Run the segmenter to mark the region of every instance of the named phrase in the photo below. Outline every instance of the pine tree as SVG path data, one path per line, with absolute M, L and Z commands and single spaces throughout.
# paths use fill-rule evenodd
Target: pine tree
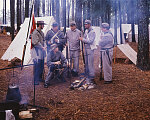
M 87 19 L 90 20 L 91 18 L 91 13 L 90 15 L 91 11 L 91 1 L 88 1 L 87 4 Z
M 149 33 L 148 29 L 149 21 L 149 11 L 148 0 L 138 0 L 138 46 L 137 61 L 137 67 L 143 70 L 148 70 L 149 68 Z
M 64 29 L 64 34 L 66 31 L 66 0 L 63 0 L 63 21 L 62 21 Z
M 5 11 L 4 18 L 5 18 L 4 22 L 6 25 L 6 0 L 5 1 Z
M 74 21 L 74 0 L 72 0 L 72 21 Z
M 20 2 L 22 1 L 18 0 L 17 1 L 17 31 L 21 30 L 20 29 L 21 21 L 20 20 L 21 16 L 19 15 L 21 15 L 20 10 Z
M 131 14 L 131 10 L 133 6 L 131 6 L 131 0 L 128 0 L 127 3 L 128 8 L 127 13 L 127 23 L 130 24 L 131 24 L 131 18 L 132 18 Z
M 51 17 L 52 13 L 52 2 L 51 1 L 53 0 L 49 0 L 49 14 Z
M 10 10 L 11 18 L 10 16 L 11 22 L 11 39 L 13 42 L 14 37 L 14 33 L 15 27 L 14 28 L 15 18 L 15 0 L 10 0 Z
M 114 8 L 115 14 L 114 27 L 114 45 L 117 45 L 117 1 L 114 1 L 114 6 L 115 10 Z
M 82 1 L 80 0 L 76 0 L 76 10 L 75 17 L 75 21 L 77 25 L 77 28 L 80 30 L 82 30 Z
M 84 5 L 82 5 L 83 7 L 83 24 L 87 18 L 86 15 L 86 2 L 81 3 Z
M 122 37 L 122 16 L 121 12 L 122 14 L 121 9 L 121 5 L 120 0 L 118 0 L 119 10 L 119 14 L 120 26 L 120 44 L 123 44 Z
M 29 17 L 29 0 L 25 0 L 25 18 L 28 17 Z
M 67 0 L 67 16 L 68 14 L 67 21 L 67 25 L 69 28 L 69 20 L 70 16 L 69 18 L 70 14 L 70 2 L 71 1 Z
M 42 0 L 42 13 L 44 17 L 45 15 L 45 0 Z
M 34 11 L 35 17 L 39 17 L 40 15 L 40 0 L 35 0 L 34 5 Z
M 20 0 L 20 12 L 19 17 L 20 15 L 19 19 L 20 17 L 20 26 L 22 22 L 22 17 L 21 17 L 23 13 L 22 12 L 22 0 Z
M 3 24 L 6 24 L 6 0 L 3 0 Z
M 136 42 L 135 39 L 135 34 L 134 21 L 134 15 L 135 17 L 134 13 L 135 9 L 134 10 L 135 7 L 134 2 L 135 1 L 131 0 L 131 7 L 132 5 L 131 14 L 131 18 L 132 16 L 131 20 L 131 24 L 132 36 L 132 42 Z
M 59 11 L 60 5 L 59 0 L 56 0 L 56 21 L 60 26 L 60 18 L 59 14 L 60 10 Z
M 24 20 L 25 18 L 25 11 L 24 0 L 22 0 L 22 14 L 21 12 L 22 16 L 21 20 L 22 18 L 22 20 L 21 24 Z
M 47 0 L 47 15 L 49 15 L 50 10 L 50 6 L 49 8 L 50 4 L 49 0 Z
M 52 17 L 53 15 L 55 19 L 55 1 L 53 0 L 51 0 L 52 4 L 51 2 L 52 6 Z

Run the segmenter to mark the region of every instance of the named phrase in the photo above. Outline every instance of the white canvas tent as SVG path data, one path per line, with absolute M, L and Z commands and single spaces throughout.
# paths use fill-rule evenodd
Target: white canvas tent
M 136 66 L 137 58 L 137 52 L 132 49 L 128 43 L 124 44 L 117 45 L 117 47 L 131 60 Z
M 122 24 L 122 36 L 123 44 L 120 44 L 116 46 L 131 60 L 136 66 L 137 56 L 137 52 L 132 49 L 128 43 L 125 44 L 125 40 L 124 33 L 125 33 L 128 35 L 126 36 L 129 40 L 129 33 L 131 30 L 131 24 Z M 135 26 L 135 29 L 137 29 L 137 26 Z M 137 34 L 137 32 L 134 33 Z
M 118 45 L 118 48 L 132 61 L 135 65 L 137 61 L 137 53 L 128 45 L 130 44 L 121 44 L 123 45 Z M 122 24 L 122 33 L 127 33 L 127 37 L 129 42 L 132 42 L 132 37 L 131 24 Z M 138 41 L 138 25 L 135 25 L 135 39 L 137 43 Z M 150 24 L 149 26 L 149 43 L 150 41 Z
M 131 42 L 132 42 L 132 37 L 131 24 L 122 24 L 122 29 L 123 33 L 127 33 L 128 41 Z M 138 41 L 138 25 L 135 25 L 135 39 L 137 43 Z M 150 24 L 149 26 L 149 44 L 150 42 Z
M 10 61 L 14 58 L 16 57 L 20 59 L 22 59 L 23 49 L 26 42 L 27 31 L 28 31 L 29 18 L 26 18 L 23 24 L 22 25 L 20 30 L 16 36 L 13 41 L 8 48 L 4 54 L 1 59 Z M 47 24 L 44 27 L 43 31 L 45 36 L 47 32 L 47 31 L 51 29 L 51 26 L 54 21 L 55 21 L 53 17 L 52 16 L 49 16 L 45 17 L 35 17 L 35 21 L 39 21 L 42 20 Z M 26 65 L 32 63 L 30 51 L 31 46 L 31 42 L 29 38 L 28 40 L 28 43 L 27 44 L 25 53 L 24 62 L 23 64 Z

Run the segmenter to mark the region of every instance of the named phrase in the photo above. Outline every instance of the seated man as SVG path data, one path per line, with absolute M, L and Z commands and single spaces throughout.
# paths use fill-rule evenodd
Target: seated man
M 49 70 L 48 74 L 45 81 L 44 87 L 47 88 L 48 88 L 48 87 L 50 84 L 50 80 L 52 80 L 53 75 L 56 69 L 66 68 L 67 66 L 67 61 L 63 54 L 61 54 L 63 53 L 59 51 L 58 48 L 57 44 L 53 44 L 51 47 L 51 49 L 48 53 L 47 59 L 47 63 Z M 62 73 L 62 76 L 60 76 L 62 79 L 62 81 L 66 81 L 64 79 L 64 73 Z

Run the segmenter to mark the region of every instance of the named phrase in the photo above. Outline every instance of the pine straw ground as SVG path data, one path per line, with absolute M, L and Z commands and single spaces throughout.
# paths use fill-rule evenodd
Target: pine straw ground
M 99 60 L 98 53 L 96 50 L 95 54 L 96 84 L 97 82 L 96 88 L 89 90 L 82 91 L 76 90 L 69 90 L 70 83 L 68 79 L 66 83 L 56 83 L 51 86 L 47 89 L 43 87 L 43 83 L 40 83 L 40 85 L 36 86 L 36 105 L 40 105 L 48 108 L 51 110 L 47 111 L 40 109 L 40 112 L 35 114 L 35 120 L 56 120 L 54 119 L 61 120 L 150 120 L 150 77 L 150 72 L 148 71 L 145 72 L 140 70 L 133 64 L 127 64 L 119 62 L 120 63 L 113 64 L 113 83 L 108 85 L 104 84 L 104 81 L 99 81 L 99 73 L 98 62 Z M 27 102 L 32 104 L 33 100 L 33 84 L 32 67 L 27 67 L 22 70 L 18 69 L 15 69 L 14 74 L 15 77 L 11 77 L 12 75 L 12 70 L 0 71 L 0 101 L 3 101 L 5 98 L 9 82 L 10 83 L 17 83 L 19 79 L 19 85 L 23 101 L 27 100 Z M 0 58 L 10 44 L 10 37 L 2 35 L 0 35 Z M 0 59 L 0 68 L 6 67 L 8 66 L 8 62 Z M 126 58 L 117 48 L 117 58 Z M 130 45 L 136 50 L 138 44 L 132 43 Z M 83 69 L 83 64 L 80 58 L 80 66 L 81 72 Z M 46 72 L 47 74 L 47 67 L 45 64 Z

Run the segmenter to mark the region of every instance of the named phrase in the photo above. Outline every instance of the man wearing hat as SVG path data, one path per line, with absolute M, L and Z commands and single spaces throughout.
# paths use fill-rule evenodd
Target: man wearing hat
M 95 43 L 95 39 L 96 35 L 94 30 L 92 29 L 91 25 L 91 21 L 89 20 L 85 20 L 85 33 L 83 39 L 82 37 L 78 38 L 84 43 L 85 49 L 85 72 L 87 76 L 86 82 L 87 84 L 91 84 L 92 82 L 92 80 L 94 80 L 95 73 L 94 68 L 94 55 Z
M 72 67 L 72 62 L 73 64 L 72 74 L 74 77 L 78 76 L 79 70 L 79 57 L 80 53 L 79 55 L 80 49 L 80 42 L 79 38 L 81 35 L 81 31 L 76 28 L 76 24 L 74 21 L 70 23 L 70 31 L 69 29 L 66 33 L 66 38 L 69 46 L 70 56 L 70 62 L 71 62 L 70 66 Z
M 101 36 L 101 39 L 99 43 L 100 48 L 101 62 L 101 68 L 103 67 L 104 76 L 104 80 L 105 82 L 103 83 L 107 84 L 112 83 L 112 66 L 113 50 L 113 36 L 109 29 L 110 29 L 110 27 L 108 23 L 103 23 L 102 22 L 101 29 L 104 34 L 105 35 Z
M 43 34 L 42 30 L 44 27 L 44 21 L 37 21 L 37 29 L 34 30 L 32 36 L 32 46 L 33 46 L 31 50 L 31 57 L 33 58 L 34 68 L 34 84 L 38 85 L 39 83 L 39 81 L 43 81 L 42 78 L 43 71 L 44 67 L 44 60 L 45 54 L 44 39 L 44 32 Z
M 48 31 L 45 38 L 47 46 L 47 53 L 50 49 L 50 46 L 55 43 L 56 44 L 57 44 L 60 51 L 62 51 L 65 44 L 64 34 L 58 29 L 58 23 L 57 22 L 53 22 L 52 27 L 52 29 Z
M 49 69 L 48 74 L 45 81 L 44 87 L 47 88 L 48 88 L 48 87 L 50 84 L 50 80 L 52 79 L 55 69 L 62 68 L 62 67 L 65 68 L 67 67 L 67 61 L 63 54 L 58 50 L 58 46 L 57 44 L 53 44 L 52 46 L 51 44 L 51 49 L 48 53 L 47 60 L 47 64 Z M 61 77 L 62 81 L 64 81 L 65 83 L 64 75 L 63 73 Z

